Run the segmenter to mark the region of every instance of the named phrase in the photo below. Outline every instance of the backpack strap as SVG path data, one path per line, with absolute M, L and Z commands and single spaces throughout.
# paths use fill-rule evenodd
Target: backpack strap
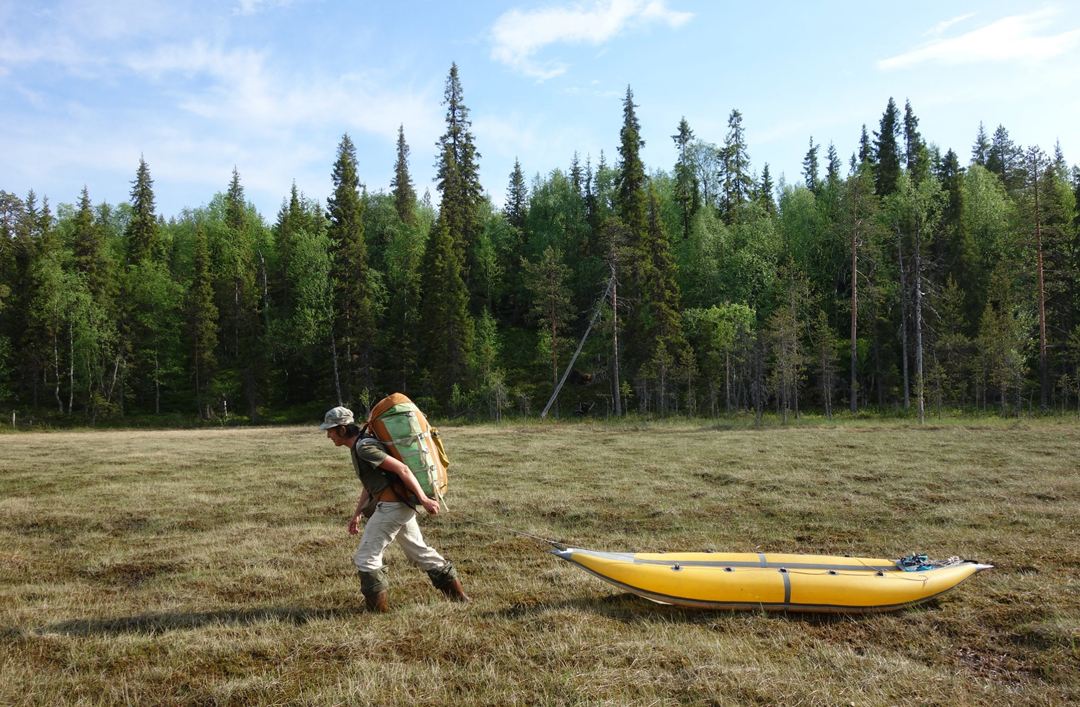
M 386 470 L 381 467 L 375 467 L 383 476 L 386 480 L 389 488 L 396 494 L 401 501 L 411 508 L 414 512 L 418 512 L 417 504 L 410 501 L 414 496 L 407 488 L 398 474 Z M 356 442 L 350 451 L 354 455 L 358 456 L 355 448 L 369 439 L 384 444 L 370 430 L 368 425 L 365 423 Z M 388 457 L 393 456 L 388 454 Z

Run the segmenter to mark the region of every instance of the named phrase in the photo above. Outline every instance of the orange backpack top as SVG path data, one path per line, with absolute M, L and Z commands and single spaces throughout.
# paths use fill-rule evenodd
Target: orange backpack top
M 426 417 L 408 397 L 398 392 L 385 398 L 375 405 L 365 425 L 386 447 L 391 456 L 406 464 L 412 471 L 422 489 L 428 497 L 442 502 L 447 486 L 449 461 L 443 448 L 438 430 L 431 427 Z

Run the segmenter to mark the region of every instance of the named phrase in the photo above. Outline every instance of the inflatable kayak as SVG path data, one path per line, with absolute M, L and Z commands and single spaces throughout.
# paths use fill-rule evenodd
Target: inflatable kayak
M 894 611 L 928 601 L 950 590 L 974 574 L 993 566 L 954 558 L 941 562 L 930 562 L 923 554 L 897 560 L 814 555 L 757 553 L 609 553 L 573 548 L 558 548 L 552 553 L 620 588 L 659 603 L 700 609 L 870 613 Z

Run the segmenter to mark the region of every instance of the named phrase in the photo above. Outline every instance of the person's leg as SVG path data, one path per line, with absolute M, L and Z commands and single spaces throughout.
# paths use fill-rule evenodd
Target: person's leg
M 409 509 L 412 515 L 404 524 L 397 538 L 397 542 L 410 562 L 427 573 L 432 584 L 450 598 L 457 601 L 469 602 L 470 598 L 465 594 L 453 564 L 445 559 L 434 549 L 425 542 L 414 513 Z
M 368 608 L 377 611 L 387 611 L 388 576 L 383 561 L 385 549 L 398 535 L 402 527 L 400 516 L 392 506 L 404 505 L 379 503 L 371 518 L 366 521 L 360 543 L 354 555 L 354 563 L 361 579 L 361 590 Z

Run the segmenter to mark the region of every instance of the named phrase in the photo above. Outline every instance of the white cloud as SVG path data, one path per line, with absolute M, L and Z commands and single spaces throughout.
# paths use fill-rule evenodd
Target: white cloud
M 175 31 L 184 21 L 182 13 L 174 12 L 166 0 L 66 0 L 51 8 L 45 6 L 34 14 L 20 17 L 21 24 L 13 24 L 13 31 L 0 34 L 0 62 L 17 68 L 37 64 L 52 64 L 63 68 L 77 78 L 99 78 L 106 75 L 118 45 L 157 35 L 164 31 Z
M 236 12 L 239 14 L 253 14 L 259 10 L 260 6 L 264 6 L 268 0 L 239 0 L 239 7 Z
M 286 7 L 291 5 L 295 2 L 302 2 L 305 0 L 238 0 L 239 7 L 234 12 L 234 14 L 243 15 L 249 15 L 254 14 L 267 7 Z
M 952 26 L 962 22 L 975 16 L 978 13 L 968 13 L 941 22 L 925 32 L 924 32 L 922 36 L 937 36 L 943 34 L 945 30 Z
M 493 59 L 540 80 L 545 80 L 564 73 L 568 66 L 555 60 L 537 64 L 533 57 L 546 46 L 557 43 L 598 45 L 610 40 L 635 23 L 663 23 L 673 28 L 680 27 L 692 18 L 693 14 L 674 11 L 667 7 L 667 0 L 597 0 L 589 6 L 582 4 L 563 7 L 551 7 L 526 11 L 515 9 L 505 13 L 497 19 L 492 29 L 494 44 L 491 54 Z
M 493 149 L 498 154 L 504 157 L 519 157 L 523 154 L 531 153 L 543 146 L 550 147 L 545 139 L 540 139 L 540 132 L 547 126 L 540 126 L 536 120 L 527 120 L 516 114 L 505 118 L 493 115 L 480 118 L 473 123 L 478 143 L 483 146 L 482 153 Z
M 439 108 L 428 95 L 395 86 L 388 88 L 371 76 L 356 74 L 337 76 L 290 76 L 277 73 L 270 65 L 268 54 L 247 48 L 228 50 L 197 40 L 187 45 L 161 46 L 151 55 L 131 57 L 128 65 L 137 72 L 164 81 L 169 75 L 179 74 L 192 79 L 193 88 L 180 98 L 179 106 L 186 111 L 220 124 L 239 126 L 250 132 L 269 132 L 298 129 L 304 126 L 337 124 L 375 134 L 393 141 L 403 117 L 409 116 L 411 130 L 426 136 L 434 132 L 440 120 Z
M 907 68 L 922 64 L 958 65 L 975 63 L 1016 61 L 1036 64 L 1069 52 L 1080 43 L 1080 30 L 1072 30 L 1054 34 L 1039 34 L 1040 30 L 1054 29 L 1054 17 L 1059 13 L 1051 9 L 1028 14 L 1008 17 L 958 37 L 933 41 L 920 48 L 878 62 L 878 68 L 885 70 Z

